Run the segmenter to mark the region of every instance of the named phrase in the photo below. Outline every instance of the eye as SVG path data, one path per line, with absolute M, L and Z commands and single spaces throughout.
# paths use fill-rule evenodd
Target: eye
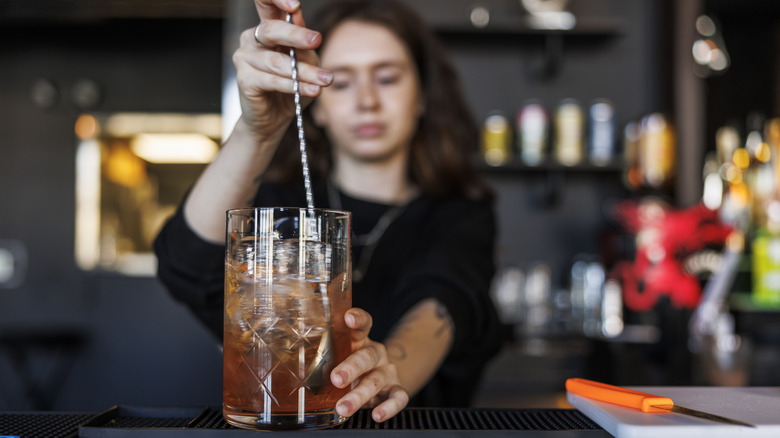
M 346 74 L 335 74 L 334 79 L 330 87 L 331 89 L 338 90 L 343 90 L 349 88 L 352 82 L 351 76 Z
M 399 77 L 394 75 L 392 76 L 383 76 L 379 78 L 378 82 L 383 85 L 391 85 L 396 83 L 399 81 Z
M 346 81 L 340 81 L 334 80 L 331 85 L 330 88 L 336 90 L 341 90 L 346 89 L 349 85 L 350 84 Z
M 383 85 L 392 85 L 398 83 L 401 79 L 400 73 L 396 72 L 382 72 L 378 74 L 376 79 L 378 84 Z
M 378 85 L 393 85 L 401 82 L 404 76 L 404 70 L 394 65 L 385 65 L 375 70 L 375 80 Z

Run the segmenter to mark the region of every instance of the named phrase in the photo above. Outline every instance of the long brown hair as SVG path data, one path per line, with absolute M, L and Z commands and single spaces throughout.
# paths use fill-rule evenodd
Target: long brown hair
M 400 0 L 336 0 L 324 2 L 310 28 L 320 31 L 326 44 L 330 34 L 342 23 L 348 20 L 361 21 L 381 25 L 393 32 L 409 49 L 420 78 L 425 110 L 419 120 L 417 130 L 412 140 L 408 169 L 410 179 L 418 185 L 424 193 L 434 196 L 463 195 L 470 197 L 492 197 L 492 191 L 483 181 L 476 170 L 474 161 L 479 139 L 479 131 L 462 92 L 456 70 L 447 56 L 443 45 L 431 29 L 415 11 Z M 331 170 L 332 160 L 329 143 L 323 131 L 314 125 L 308 109 L 305 113 L 305 126 L 312 173 L 325 178 Z M 269 176 L 274 175 L 279 179 L 288 180 L 300 174 L 300 162 L 295 145 L 298 138 L 293 124 L 285 137 L 269 170 Z

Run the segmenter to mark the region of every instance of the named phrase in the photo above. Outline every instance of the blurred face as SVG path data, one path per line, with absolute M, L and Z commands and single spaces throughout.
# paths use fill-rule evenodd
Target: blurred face
M 377 162 L 406 155 L 421 112 L 422 104 L 419 81 L 410 53 L 398 37 L 381 25 L 348 20 L 336 28 L 326 42 L 321 52 L 321 66 L 334 72 L 334 80 L 331 86 L 325 88 L 315 103 L 314 114 L 317 123 L 325 129 L 333 145 L 337 159 L 347 157 L 360 162 Z

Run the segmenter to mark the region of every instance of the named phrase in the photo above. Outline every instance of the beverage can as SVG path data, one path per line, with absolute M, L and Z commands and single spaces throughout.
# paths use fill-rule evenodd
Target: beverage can
M 494 112 L 485 119 L 483 130 L 482 149 L 483 157 L 486 163 L 491 166 L 499 166 L 507 164 L 511 158 L 511 134 L 509 122 L 505 116 L 498 112 Z
M 608 165 L 613 159 L 615 143 L 615 117 L 613 104 L 609 101 L 605 99 L 598 99 L 589 107 L 589 127 L 588 131 L 589 135 L 589 156 L 590 160 L 594 165 L 601 166 Z
M 549 116 L 543 106 L 537 101 L 529 101 L 517 114 L 516 122 L 518 135 L 517 140 L 522 162 L 527 165 L 532 166 L 540 165 L 546 159 L 549 125 Z
M 565 166 L 573 166 L 581 163 L 583 156 L 584 124 L 582 109 L 577 101 L 573 99 L 566 99 L 561 102 L 556 111 L 555 118 L 555 157 L 557 162 Z

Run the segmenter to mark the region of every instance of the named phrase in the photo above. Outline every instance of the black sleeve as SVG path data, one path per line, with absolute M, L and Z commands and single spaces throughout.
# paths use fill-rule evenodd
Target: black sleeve
M 494 272 L 495 218 L 489 202 L 469 202 L 449 203 L 438 210 L 423 233 L 434 242 L 421 259 L 415 260 L 405 275 L 399 288 L 408 289 L 401 304 L 402 308 L 426 298 L 435 298 L 446 306 L 455 324 L 456 330 L 452 353 L 474 353 L 475 342 L 491 342 L 483 337 L 492 331 L 497 319 L 495 309 L 489 295 L 490 286 Z
M 182 207 L 179 209 L 164 226 L 154 242 L 154 248 L 158 261 L 157 276 L 174 298 L 187 305 L 200 320 L 221 340 L 223 331 L 224 261 L 225 246 L 207 242 L 194 233 L 184 219 Z

